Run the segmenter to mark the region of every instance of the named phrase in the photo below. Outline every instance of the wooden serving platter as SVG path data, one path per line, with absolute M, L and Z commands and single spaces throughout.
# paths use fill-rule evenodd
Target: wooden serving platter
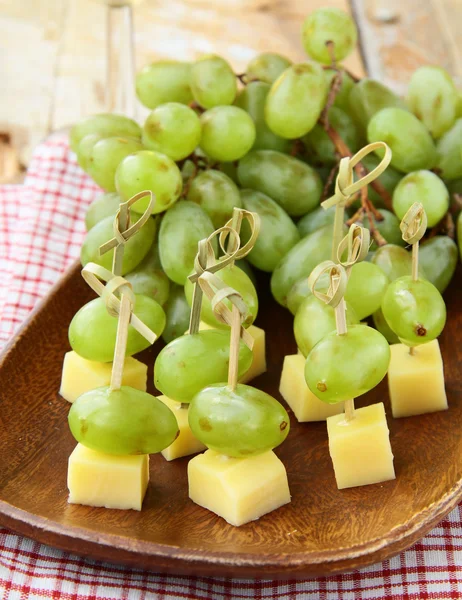
M 391 419 L 386 382 L 358 401 L 358 405 L 384 400 L 387 408 L 397 481 L 338 492 L 328 451 L 326 424 L 299 424 L 291 414 L 291 433 L 277 452 L 287 469 L 292 496 L 292 503 L 241 528 L 231 527 L 223 520 L 188 500 L 186 468 L 188 457 L 168 464 L 159 454 L 151 457 L 151 480 L 142 512 L 99 509 L 67 504 L 67 459 L 75 444 L 67 425 L 68 404 L 58 395 L 63 355 L 68 348 L 67 329 L 73 314 L 93 295 L 80 276 L 80 265 L 74 265 L 31 316 L 0 358 L 0 524 L 37 540 L 72 552 L 161 572 L 217 576 L 279 578 L 325 575 L 358 568 L 383 560 L 411 546 L 449 512 L 462 497 L 462 380 L 459 366 L 462 358 L 462 312 L 460 304 L 460 268 L 446 294 L 449 319 L 441 339 L 450 409 L 446 412 L 398 420 Z M 255 385 L 279 398 L 278 387 L 284 354 L 295 353 L 291 315 L 272 301 L 267 280 L 258 282 L 262 308 L 257 323 L 267 330 L 268 373 L 255 380 Z M 159 343 L 141 356 L 150 363 L 150 380 L 155 356 L 160 347 Z

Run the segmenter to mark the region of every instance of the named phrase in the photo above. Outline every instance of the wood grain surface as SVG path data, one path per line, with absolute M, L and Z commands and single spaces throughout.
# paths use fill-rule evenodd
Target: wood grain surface
M 291 413 L 291 434 L 277 452 L 287 469 L 293 502 L 255 522 L 236 528 L 187 499 L 187 457 L 168 464 L 159 454 L 151 458 L 151 479 L 142 512 L 110 510 L 68 504 L 66 483 L 67 459 L 75 444 L 66 422 L 69 405 L 58 395 L 63 355 L 68 348 L 67 329 L 73 314 L 93 295 L 80 276 L 77 264 L 37 309 L 0 359 L 0 524 L 45 543 L 90 556 L 165 572 L 241 577 L 257 576 L 266 578 L 314 576 L 358 568 L 386 558 L 412 545 L 456 505 L 462 495 L 462 380 L 459 372 L 462 355 L 461 268 L 446 295 L 449 319 L 441 339 L 449 404 L 449 411 L 396 420 L 392 420 L 385 382 L 357 402 L 358 406 L 375 401 L 385 401 L 398 479 L 381 484 L 337 491 L 328 450 L 325 423 L 298 424 Z M 281 400 L 278 388 L 284 354 L 296 352 L 291 315 L 273 302 L 265 278 L 258 281 L 261 310 L 257 323 L 267 329 L 268 372 L 253 383 Z M 140 356 L 148 363 L 151 382 L 153 361 L 160 348 L 160 343 Z

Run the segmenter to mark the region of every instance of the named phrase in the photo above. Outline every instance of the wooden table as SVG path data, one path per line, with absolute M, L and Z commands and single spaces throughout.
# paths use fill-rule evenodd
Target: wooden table
M 296 61 L 305 59 L 300 40 L 300 30 L 304 17 L 316 7 L 326 5 L 352 10 L 360 28 L 361 54 L 357 51 L 345 62 L 357 75 L 366 72 L 403 93 L 411 72 L 422 64 L 435 63 L 445 67 L 462 84 L 462 42 L 457 30 L 462 21 L 462 2 L 458 0 L 352 0 L 350 7 L 347 0 L 146 0 L 134 9 L 136 40 L 136 64 L 138 68 L 155 59 L 169 57 L 190 61 L 203 53 L 216 52 L 228 59 L 241 72 L 250 58 L 260 51 L 269 50 L 282 53 Z M 105 60 L 105 7 L 93 0 L 0 0 L 0 71 L 1 91 L 0 114 L 0 179 L 11 181 L 18 177 L 18 163 L 26 166 L 33 147 L 51 131 L 70 125 L 84 115 L 104 110 Z

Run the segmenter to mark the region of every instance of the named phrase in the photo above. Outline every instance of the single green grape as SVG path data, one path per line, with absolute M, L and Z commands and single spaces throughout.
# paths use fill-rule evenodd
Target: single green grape
M 85 222 L 86 230 L 88 231 L 94 227 L 97 223 L 110 216 L 114 217 L 120 206 L 121 201 L 120 196 L 116 193 L 108 192 L 97 195 L 88 208 L 85 217 Z
M 97 223 L 86 235 L 82 244 L 80 258 L 83 266 L 90 262 L 96 263 L 111 271 L 112 267 L 114 250 L 111 250 L 100 256 L 100 246 L 114 237 L 113 225 L 115 217 L 109 216 Z M 148 252 L 154 240 L 157 226 L 155 220 L 150 218 L 137 233 L 128 240 L 124 247 L 124 251 L 122 267 L 122 275 L 131 272 L 141 262 Z M 132 223 L 137 222 L 141 216 L 131 212 L 131 219 Z
M 179 434 L 178 424 L 172 411 L 162 402 L 150 394 L 128 386 L 123 386 L 117 390 L 113 390 L 109 387 L 102 387 L 84 393 L 72 405 L 67 418 L 72 435 L 78 442 L 93 450 L 114 455 L 137 455 L 157 453 L 170 445 Z
M 319 62 L 329 65 L 332 61 L 332 56 L 328 48 L 327 43 L 332 41 L 333 45 L 332 51 L 336 61 L 340 61 L 347 57 L 355 48 L 357 41 L 357 29 L 354 21 L 351 16 L 344 11 L 335 7 L 323 7 L 312 11 L 305 20 L 303 25 L 302 34 L 302 41 L 305 51 L 310 57 Z
M 181 336 L 171 342 L 161 350 L 154 365 L 154 383 L 157 389 L 170 398 L 179 402 L 190 402 L 196 394 L 209 385 L 227 380 L 229 363 L 230 341 L 230 332 L 211 329 L 200 331 L 194 334 Z M 250 368 L 252 360 L 252 351 L 240 340 L 239 351 L 239 378 Z
M 115 177 L 116 188 L 121 197 L 126 200 L 143 191 L 151 191 L 155 196 L 155 203 L 152 213 L 156 214 L 164 211 L 172 206 L 180 196 L 182 189 L 182 179 L 180 170 L 174 162 L 166 155 L 152 151 L 140 151 L 125 158 L 118 166 Z M 149 205 L 149 195 L 133 205 L 133 210 L 143 213 Z
M 394 344 L 399 343 L 399 339 L 397 335 L 393 332 L 386 321 L 381 308 L 379 308 L 373 315 L 373 320 L 375 327 L 385 338 L 390 344 Z
M 454 196 L 454 194 L 462 195 L 462 177 L 460 178 L 455 179 L 448 181 L 446 179 L 446 185 L 448 189 L 450 196 L 451 200 Z M 456 205 L 451 208 L 453 208 L 457 211 L 456 215 L 459 211 Z
M 98 185 L 107 191 L 116 192 L 115 175 L 117 168 L 124 158 L 139 151 L 143 150 L 143 146 L 139 140 L 120 137 L 110 137 L 98 141 L 93 147 L 88 161 L 87 170 L 90 175 Z
M 403 176 L 404 175 L 389 165 L 381 175 L 377 179 L 389 194 L 391 196 L 396 186 Z M 385 204 L 383 198 L 374 189 L 370 184 L 368 187 L 368 192 L 369 198 L 377 208 L 385 208 Z M 371 153 L 364 157 L 361 162 L 366 168 L 370 172 L 376 168 L 380 162 L 380 160 L 376 155 Z M 359 208 L 359 203 L 357 205 Z
M 297 227 L 302 238 L 314 232 L 327 225 L 333 227 L 335 215 L 335 207 L 332 207 L 327 210 L 320 206 L 305 214 L 297 223 Z
M 201 136 L 201 127 L 200 120 L 195 111 L 183 104 L 175 102 L 170 102 L 156 107 L 147 118 L 143 127 L 142 140 L 145 147 L 151 150 L 165 154 L 174 161 L 179 161 L 190 155 L 199 144 Z
M 222 172 L 214 169 L 208 169 L 195 177 L 190 185 L 187 197 L 187 200 L 198 204 L 207 213 L 216 229 L 225 225 L 228 220 L 232 217 L 234 207 L 242 207 L 242 202 L 240 197 L 238 188 L 232 179 Z
M 439 336 L 444 327 L 446 319 L 446 309 L 444 301 L 440 293 L 434 285 L 428 281 L 423 279 L 413 280 L 411 276 L 404 276 L 393 281 L 388 287 L 382 301 L 382 312 L 389 326 L 400 339 L 404 343 L 410 346 L 414 346 L 432 341 Z
M 218 106 L 203 113 L 201 117 L 202 134 L 200 146 L 207 156 L 214 160 L 228 162 L 237 160 L 247 154 L 252 147 L 254 143 L 256 135 L 256 131 L 254 122 L 250 115 L 242 109 L 235 106 Z
M 231 105 L 236 97 L 237 89 L 237 81 L 233 70 L 227 61 L 221 57 L 216 55 L 208 55 L 196 61 L 191 68 L 190 81 L 190 85 L 195 101 L 204 108 L 209 109 L 218 106 L 227 105 Z
M 309 133 L 302 138 L 308 162 L 317 163 L 332 165 L 338 162 L 336 148 L 322 125 L 317 123 Z M 359 144 L 358 134 L 354 123 L 351 119 L 349 115 L 337 107 L 333 106 L 328 110 L 328 118 L 331 125 L 338 133 L 342 139 L 353 153 L 357 151 Z
M 189 424 L 195 437 L 211 449 L 224 455 L 239 458 L 254 456 L 273 449 L 284 441 L 290 431 L 290 420 L 285 408 L 269 394 L 248 385 L 238 384 L 234 390 L 222 383 L 209 386 L 197 393 L 192 400 L 188 413 Z
M 227 285 L 237 291 L 242 296 L 243 300 L 247 307 L 248 311 L 247 317 L 243 324 L 244 328 L 250 326 L 256 318 L 258 313 L 258 298 L 256 290 L 251 280 L 245 272 L 240 267 L 228 265 L 214 274 Z M 219 329 L 229 329 L 228 325 L 224 324 L 216 318 L 213 312 L 210 300 L 204 296 L 202 301 L 201 320 L 209 325 Z M 185 292 L 188 303 L 192 307 L 193 289 L 193 284 L 187 279 L 185 285 Z M 232 306 L 228 299 L 223 301 L 231 311 Z
M 289 152 L 291 145 L 291 141 L 278 136 L 271 131 L 266 123 L 264 112 L 266 100 L 270 89 L 270 85 L 261 81 L 257 81 L 247 84 L 239 93 L 234 104 L 247 112 L 252 118 L 255 124 L 256 132 L 256 137 L 252 149 L 254 150 L 265 149 L 276 150 L 282 152 Z
M 308 281 L 308 277 L 303 277 L 295 282 L 288 292 L 287 297 L 287 307 L 294 317 L 302 303 L 307 297 L 311 295 L 311 290 Z
M 78 144 L 76 151 L 77 160 L 82 169 L 86 172 L 88 172 L 89 161 L 91 156 L 92 150 L 96 143 L 103 139 L 101 135 L 97 134 L 88 134 L 83 137 Z
M 420 245 L 419 256 L 419 262 L 422 266 L 425 272 L 427 279 L 437 288 L 440 293 L 444 292 L 449 284 L 456 270 L 458 259 L 458 252 L 456 243 L 449 237 L 445 235 L 438 235 L 425 241 Z
M 83 306 L 73 318 L 69 327 L 69 341 L 73 350 L 82 357 L 92 361 L 103 362 L 113 361 L 117 332 L 118 319 L 110 315 L 107 311 L 104 300 L 100 298 L 96 298 Z M 165 326 L 165 314 L 161 306 L 154 299 L 141 295 L 136 295 L 134 314 L 154 332 L 156 336 L 160 336 Z M 126 352 L 124 356 L 131 356 L 149 347 L 150 343 L 129 324 Z
M 308 133 L 316 124 L 324 106 L 327 95 L 327 83 L 321 66 L 315 63 L 301 63 L 292 66 L 285 70 L 273 84 L 267 98 L 265 108 L 265 119 L 270 130 L 278 136 L 289 139 L 293 139 L 301 137 Z
M 245 189 L 240 191 L 243 207 L 247 210 L 258 214 L 261 222 L 260 231 L 254 246 L 246 259 L 258 269 L 268 272 L 272 272 L 280 261 L 287 253 L 300 239 L 300 235 L 296 226 L 290 217 L 279 205 L 266 195 L 255 190 Z M 250 237 L 250 228 L 245 220 L 242 225 L 241 236 L 242 242 L 246 243 Z
M 373 214 L 372 217 L 375 226 L 379 232 L 389 244 L 403 246 L 405 245 L 400 228 L 400 220 L 391 212 L 385 209 L 379 209 L 378 212 L 382 215 L 383 219 L 378 221 Z M 370 229 L 370 224 L 369 220 L 366 216 L 360 224 L 365 228 Z M 377 250 L 377 245 L 374 240 L 371 245 L 371 250 Z
M 141 130 L 138 124 L 133 120 L 125 116 L 109 113 L 103 113 L 92 115 L 80 120 L 77 124 L 73 126 L 70 132 L 70 146 L 73 151 L 77 152 L 80 141 L 86 136 L 90 134 L 94 134 L 98 135 L 102 138 L 117 136 L 139 139 L 141 138 Z
M 375 114 L 385 108 L 393 107 L 405 110 L 407 109 L 406 103 L 391 90 L 380 82 L 367 78 L 363 78 L 359 82 L 355 83 L 350 92 L 348 101 L 349 105 L 348 112 L 355 121 L 360 133 L 366 134 L 369 122 Z
M 230 178 L 235 184 L 239 185 L 239 180 L 237 174 L 237 164 L 234 160 L 233 162 L 219 162 L 216 168 L 222 172 Z
M 333 106 L 335 106 L 341 109 L 345 112 L 349 113 L 349 95 L 352 89 L 355 84 L 352 78 L 346 71 L 342 71 L 341 76 L 341 81 L 340 88 L 335 98 Z M 326 78 L 327 88 L 330 89 L 333 77 L 339 72 L 335 69 L 328 69 L 324 69 L 324 75 Z
M 195 257 L 198 251 L 198 242 L 206 238 L 214 232 L 213 223 L 205 211 L 198 205 L 190 201 L 182 200 L 174 205 L 164 216 L 161 223 L 159 234 L 159 250 L 162 267 L 169 278 L 177 284 L 184 285 L 193 266 Z M 216 238 L 213 243 L 216 250 Z
M 239 161 L 238 172 L 239 181 L 242 187 L 256 190 L 265 194 L 274 200 L 291 216 L 301 216 L 318 206 L 320 201 L 323 186 L 320 178 L 314 169 L 305 163 L 291 156 L 271 150 L 258 150 L 250 153 Z
M 246 73 L 246 81 L 251 82 L 257 80 L 271 85 L 292 63 L 288 58 L 276 53 L 267 52 L 259 54 L 252 59 L 247 66 Z
M 398 278 L 408 275 L 412 272 L 412 259 L 410 253 L 406 251 L 403 247 L 391 244 L 388 244 L 377 249 L 373 257 L 371 262 L 381 268 L 391 282 Z M 419 274 L 422 276 L 421 268 L 419 266 Z
M 318 342 L 328 334 L 336 329 L 335 310 L 313 295 L 308 295 L 301 303 L 296 313 L 293 326 L 295 339 L 298 347 L 304 356 L 306 357 Z M 359 320 L 351 306 L 347 304 L 346 312 L 347 326 L 359 323 Z
M 279 304 L 286 306 L 288 294 L 294 283 L 304 277 L 308 277 L 313 269 L 322 261 L 330 259 L 332 247 L 332 228 L 329 226 L 325 226 L 301 239 L 285 256 L 277 266 L 272 275 L 271 280 L 271 290 L 274 297 Z
M 367 130 L 368 142 L 384 141 L 389 146 L 392 152 L 391 164 L 397 169 L 406 173 L 421 169 L 428 169 L 434 166 L 436 159 L 436 149 L 430 134 L 423 124 L 411 113 L 399 108 L 384 108 L 375 114 L 370 121 Z M 382 151 L 378 149 L 377 154 L 382 155 Z
M 381 306 L 382 299 L 388 286 L 389 282 L 388 278 L 379 266 L 370 262 L 361 262 L 353 265 L 350 274 L 345 295 L 345 299 L 352 308 L 359 320 L 363 320 L 378 310 Z
M 462 159 L 461 155 L 462 149 L 462 118 L 458 118 L 455 122 L 453 126 L 441 136 L 436 145 L 437 157 L 435 166 L 441 171 L 440 176 L 446 180 L 454 180 L 462 177 Z
M 164 307 L 166 315 L 166 325 L 162 335 L 163 340 L 167 344 L 173 340 L 185 334 L 189 327 L 191 309 L 186 299 L 184 291 L 184 287 L 172 283 L 170 287 L 170 291 L 168 300 Z
M 390 360 L 390 350 L 388 342 L 380 332 L 362 324 L 349 327 L 347 333 L 339 336 L 335 330 L 325 336 L 311 351 L 307 357 L 305 365 L 305 379 L 310 390 L 321 400 L 329 404 L 333 404 L 355 398 L 373 389 L 386 375 Z
M 420 170 L 408 174 L 398 183 L 393 194 L 393 208 L 399 219 L 402 219 L 410 207 L 416 202 L 420 202 L 423 206 L 427 215 L 428 227 L 432 227 L 438 223 L 446 213 L 449 207 L 449 194 L 447 188 L 439 177 L 433 172 L 426 170 Z
M 194 99 L 189 84 L 191 67 L 190 63 L 167 60 L 152 63 L 143 68 L 136 76 L 136 93 L 141 103 L 149 109 L 153 109 L 162 104 L 169 102 L 176 102 L 184 104 L 188 104 Z
M 433 138 L 438 138 L 450 128 L 456 119 L 458 103 L 458 92 L 450 75 L 441 67 L 426 65 L 419 68 L 412 73 L 408 86 L 407 97 L 407 103 L 412 111 L 425 125 L 430 132 Z
M 245 259 L 240 259 L 234 262 L 235 266 L 239 268 L 244 271 L 245 274 L 249 277 L 253 284 L 256 289 L 257 287 L 257 280 L 254 272 L 248 261 Z
M 125 277 L 132 285 L 133 291 L 137 294 L 142 294 L 150 297 L 157 301 L 162 307 L 167 301 L 169 296 L 170 286 L 170 280 L 162 269 L 159 256 L 158 245 L 155 240 L 145 257 L 134 270 L 127 274 Z

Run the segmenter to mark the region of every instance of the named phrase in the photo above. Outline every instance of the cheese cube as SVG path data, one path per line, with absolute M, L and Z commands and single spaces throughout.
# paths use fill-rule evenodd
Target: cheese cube
M 88 360 L 79 356 L 75 351 L 70 351 L 65 354 L 62 374 L 61 387 L 59 392 L 63 398 L 72 403 L 81 395 L 86 392 L 96 388 L 106 386 L 110 384 L 112 368 L 112 363 L 102 363 Z M 147 366 L 131 356 L 125 359 L 122 385 L 129 386 L 142 391 L 146 391 L 147 379 Z
M 306 383 L 304 374 L 305 362 L 305 357 L 301 354 L 289 355 L 285 356 L 282 371 L 279 390 L 281 395 L 293 411 L 296 417 L 299 422 L 304 422 L 325 421 L 327 417 L 343 413 L 344 409 L 344 403 L 328 404 L 320 400 L 311 392 Z
M 409 347 L 403 344 L 397 344 L 391 345 L 391 359 L 388 372 L 389 391 L 393 415 L 395 418 L 413 416 L 438 411 L 446 410 L 448 406 L 444 381 L 443 363 L 438 341 L 436 339 L 428 343 L 415 347 L 412 356 L 409 352 Z
M 207 447 L 194 436 L 190 428 L 188 420 L 188 406 L 183 406 L 182 404 L 162 395 L 157 398 L 170 408 L 176 417 L 179 429 L 179 435 L 171 445 L 163 450 L 162 454 L 168 462 L 177 458 L 201 452 Z
M 94 451 L 78 444 L 70 456 L 68 466 L 68 475 L 69 503 L 116 509 L 128 509 L 141 510 L 143 501 L 149 481 L 149 455 L 116 456 Z
M 250 458 L 234 458 L 223 455 L 208 449 L 204 454 L 200 454 L 191 460 L 188 465 L 189 497 L 196 503 L 220 516 L 232 525 L 239 526 L 256 519 L 290 502 L 290 494 L 285 467 L 272 450 Z
M 347 422 L 344 415 L 337 415 L 327 418 L 327 424 L 329 443 L 329 449 L 333 464 L 338 488 L 341 489 L 377 483 L 390 480 L 395 478 L 392 449 L 390 444 L 388 427 L 383 403 L 378 403 L 355 410 L 353 419 Z

